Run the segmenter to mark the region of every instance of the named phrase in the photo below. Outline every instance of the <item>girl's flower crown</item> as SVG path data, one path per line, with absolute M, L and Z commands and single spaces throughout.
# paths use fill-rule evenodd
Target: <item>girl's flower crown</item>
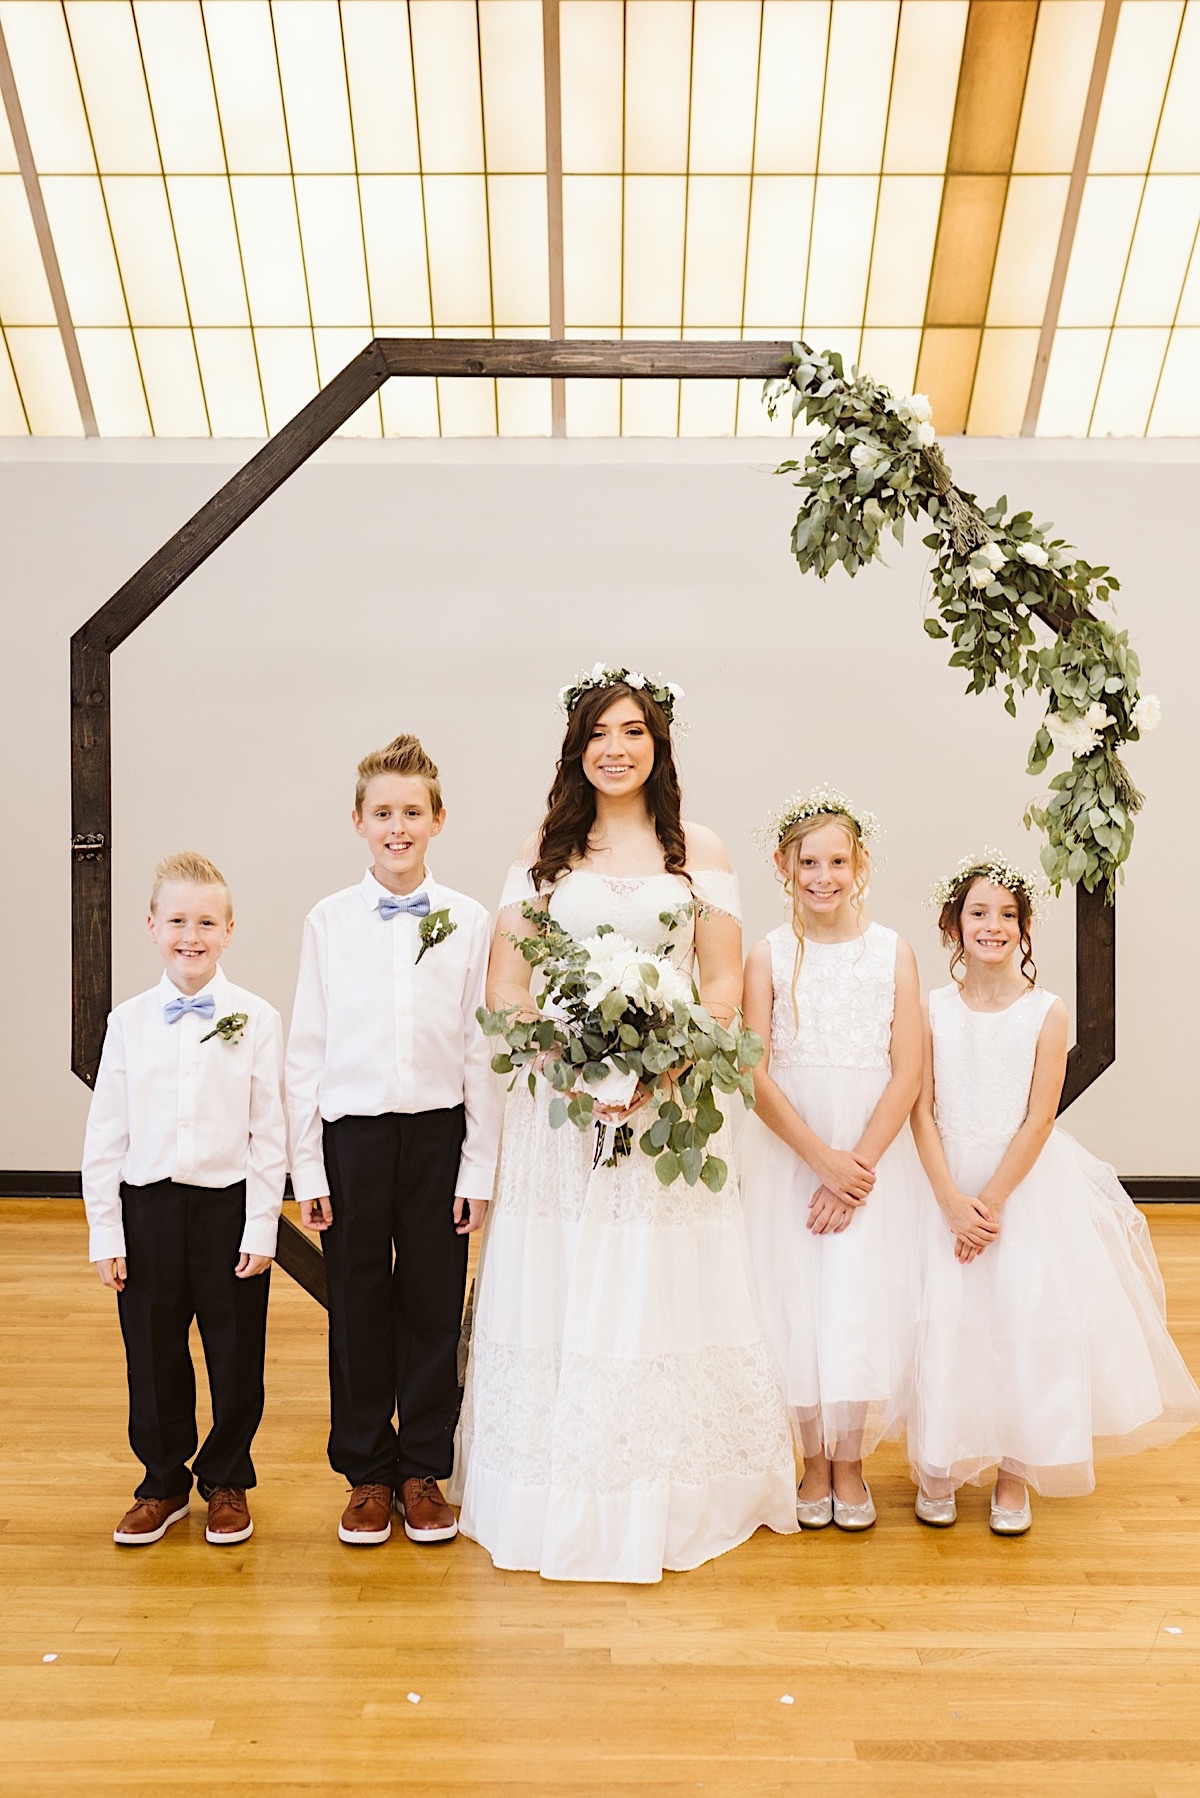
M 673 720 L 675 703 L 684 697 L 684 689 L 673 683 L 664 681 L 661 676 L 649 677 L 635 670 L 609 667 L 597 662 L 589 672 L 581 674 L 575 682 L 561 688 L 558 697 L 559 706 L 569 716 L 580 699 L 588 691 L 622 683 L 636 690 L 644 690 L 661 708 L 670 724 Z
M 1009 891 L 1024 893 L 1029 901 L 1034 919 L 1039 919 L 1044 913 L 1047 894 L 1046 882 L 1011 863 L 996 850 L 985 848 L 980 855 L 964 857 L 951 873 L 937 882 L 930 892 L 927 903 L 939 911 L 947 904 L 957 900 L 964 889 L 976 880 L 983 879 Z
M 823 784 L 807 793 L 797 794 L 769 815 L 762 825 L 752 833 L 754 839 L 769 855 L 775 851 L 787 831 L 802 820 L 823 815 L 848 817 L 856 826 L 861 839 L 865 844 L 880 834 L 880 827 L 874 813 L 858 810 L 843 792 Z

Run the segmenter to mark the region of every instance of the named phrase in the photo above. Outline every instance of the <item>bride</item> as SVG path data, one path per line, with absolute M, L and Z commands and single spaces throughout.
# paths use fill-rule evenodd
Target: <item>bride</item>
M 638 1147 L 614 1165 L 594 1165 L 595 1132 L 549 1126 L 550 1083 L 539 1079 L 535 1097 L 521 1079 L 508 1099 L 497 1184 L 483 1247 L 454 1483 L 462 1495 L 461 1530 L 487 1548 L 498 1568 L 536 1570 L 548 1578 L 653 1582 L 667 1569 L 691 1569 L 738 1544 L 764 1524 L 781 1533 L 796 1530 L 794 1463 L 786 1410 L 755 1318 L 739 1192 L 732 1173 L 721 1192 L 658 1181 L 652 1160 Z M 649 951 L 661 942 L 674 914 L 673 958 L 696 978 L 702 1000 L 719 1021 L 729 1022 L 742 995 L 737 880 L 713 831 L 683 821 L 669 726 L 677 690 L 625 670 L 597 669 L 562 695 L 569 719 L 544 822 L 506 882 L 489 968 L 488 1005 L 536 1017 L 530 968 L 511 938 L 530 934 L 521 903 L 536 901 L 578 940 L 606 922 Z M 597 1106 L 597 1116 L 617 1125 L 643 1102 L 637 1092 L 628 1108 Z

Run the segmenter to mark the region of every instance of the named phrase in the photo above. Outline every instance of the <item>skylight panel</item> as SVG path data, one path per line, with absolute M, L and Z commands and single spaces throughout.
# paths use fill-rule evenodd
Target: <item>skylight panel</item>
M 1059 326 L 1109 325 L 1114 316 L 1123 273 L 1144 184 L 1140 176 L 1090 176 L 1086 182 L 1059 314 Z
M 882 166 L 887 173 L 940 174 L 945 168 L 957 89 L 968 8 L 966 0 L 907 0 L 900 13 Z
M 53 325 L 55 321 L 53 305 L 23 183 L 19 175 L 0 175 L 0 245 L 4 251 L 0 258 L 0 323 L 7 325 Z M 0 363 L 5 363 L 7 358 L 0 356 Z
M 164 179 L 160 176 L 113 176 L 104 179 L 103 187 L 130 317 L 134 324 L 153 326 L 187 326 L 188 320 L 183 283 L 173 237 Z
M 353 172 L 354 164 L 347 83 L 337 0 L 305 0 L 304 5 L 284 4 L 273 7 L 274 30 L 292 164 L 297 173 L 327 174 Z
M 820 175 L 817 179 L 805 314 L 806 329 L 810 321 L 837 326 L 862 322 L 879 181 L 872 177 Z
M 620 173 L 623 155 L 624 8 L 620 0 L 561 0 L 559 12 L 563 167 L 566 172 Z
M 621 433 L 621 382 L 614 380 L 577 380 L 565 381 L 566 425 L 568 437 L 618 437 Z
M 72 318 L 77 326 L 121 325 L 128 322 L 119 275 L 99 180 L 93 176 L 56 176 L 43 179 L 42 190 Z
M 834 0 L 829 38 L 825 105 L 822 117 L 818 167 L 821 173 L 867 173 L 880 170 L 899 18 L 898 0 Z M 853 103 L 844 103 L 840 96 L 853 94 Z
M 19 172 L 19 165 L 8 121 L 6 108 L 0 103 L 0 175 Z M 3 378 L 2 371 L 7 368 L 11 379 L 11 370 L 6 354 L 0 354 L 0 378 Z
M 132 10 L 126 0 L 66 0 L 66 17 L 98 164 L 102 172 L 131 173 L 158 173 L 160 165 Z
M 549 380 L 523 378 L 519 379 L 500 379 L 496 382 L 499 434 L 505 437 L 549 437 L 551 433 L 551 388 Z
M 318 326 L 357 326 L 364 340 L 370 336 L 371 307 L 368 295 L 362 226 L 356 182 L 352 176 L 296 176 L 296 190 L 313 322 Z
M 250 328 L 240 329 L 197 329 L 195 338 L 204 389 L 214 437 L 260 438 L 267 434 L 253 340 Z
M 549 328 L 549 295 L 546 187 L 544 177 L 526 175 L 488 176 L 489 226 L 493 312 L 497 330 Z
M 35 164 L 40 174 L 91 172 L 95 165 L 82 99 L 63 13 L 59 6 L 45 4 L 43 0 L 6 0 L 0 13 Z M 48 374 L 43 389 L 48 396 L 55 392 L 54 376 Z M 58 416 L 56 400 L 47 398 L 48 409 Z
M 222 176 L 169 176 L 167 181 L 192 321 L 195 326 L 232 326 L 248 324 L 247 304 L 240 252 L 228 182 Z
M 1150 168 L 1157 173 L 1200 171 L 1200 6 L 1192 0 L 1185 12 Z
M 470 0 L 411 0 L 410 8 L 420 146 L 424 170 L 449 173 L 479 172 L 484 168 L 479 55 L 475 9 Z
M 100 436 L 146 437 L 152 432 L 132 335 L 129 329 L 83 329 L 77 330 L 77 339 Z
M 209 432 L 195 347 L 191 332 L 185 329 L 167 328 L 163 329 L 135 329 L 134 336 L 152 424 L 156 436 L 204 438 Z
M 1097 394 L 1090 434 L 1094 436 L 1144 435 L 1166 351 L 1169 331 L 1163 327 L 1156 329 L 1120 329 L 1113 331 Z
M 491 327 L 492 319 L 485 182 L 483 176 L 426 176 L 424 188 L 435 328 Z
M 741 318 L 749 208 L 750 176 L 692 176 L 688 186 L 684 296 L 684 326 L 722 329 L 725 334 L 737 328 Z
M 437 384 L 436 379 L 423 377 L 406 377 L 386 381 L 380 391 L 385 436 L 418 437 L 436 437 L 440 435 Z M 380 335 L 409 336 L 414 332 L 382 326 Z M 414 334 L 425 336 L 425 331 Z
M 620 176 L 563 177 L 564 291 L 565 316 L 568 327 L 618 323 L 621 316 L 621 286 L 623 191 Z
M 1147 169 L 1182 19 L 1182 0 L 1139 0 L 1139 4 L 1122 6 L 1090 161 L 1090 173 L 1128 173 Z
M 29 434 L 29 426 L 4 337 L 0 332 L 0 436 L 21 436 Z
M 496 382 L 490 379 L 446 378 L 438 381 L 441 430 L 444 437 L 493 437 L 497 435 Z
M 1192 244 L 1190 265 L 1186 276 L 1175 322 L 1177 326 L 1200 326 L 1200 238 Z
M 860 366 L 875 379 L 890 387 L 895 394 L 912 393 L 916 383 L 916 369 L 921 340 L 921 329 L 873 328 L 869 326 L 863 330 L 859 354 Z
M 644 173 L 682 173 L 687 168 L 692 7 L 677 0 L 641 0 L 626 9 L 625 113 L 625 170 Z
M 965 430 L 968 405 L 976 368 L 982 331 L 971 327 L 926 327 L 923 334 L 916 376 L 916 387 L 932 397 L 935 410 L 935 428 L 940 436 L 957 435 Z
M 380 320 L 428 330 L 431 322 L 423 204 L 420 179 L 414 175 L 393 176 L 363 176 L 360 185 L 373 315 L 380 335 L 385 334 Z
M 349 81 L 354 141 L 360 172 L 387 173 L 414 173 L 419 167 L 412 61 L 406 8 L 392 0 L 342 0 L 342 24 Z
M 1013 172 L 1068 173 L 1073 167 L 1103 10 L 1102 0 L 1041 0 L 1031 53 L 1013 161 Z
M 174 0 L 168 5 L 159 0 L 135 0 L 134 14 L 163 168 L 168 173 L 219 174 L 225 167 L 216 102 L 199 0 Z
M 1144 326 L 1170 324 L 1175 314 L 1200 220 L 1200 174 L 1152 176 L 1147 180 L 1116 316 L 1118 326 Z
M 545 172 L 545 97 L 541 0 L 480 0 L 479 25 L 487 167 L 492 172 Z
M 1060 329 L 1055 333 L 1038 420 L 1037 435 L 1045 437 L 1086 437 L 1109 336 L 1108 329 Z
M 811 176 L 759 176 L 755 178 L 752 189 L 745 306 L 745 327 L 790 339 L 797 334 L 802 320 L 815 179 Z
M 1148 429 L 1151 436 L 1194 436 L 1200 434 L 1200 329 L 1176 329 L 1171 336 Z
M 998 242 L 987 312 L 988 326 L 1031 326 L 1042 322 L 1057 252 L 1069 182 L 1067 175 L 1035 176 L 1013 176 L 1009 183 L 1006 204 Z
M 995 436 L 1015 436 L 1020 434 L 1041 331 L 1031 327 L 1023 329 L 985 329 L 979 353 L 966 428 L 972 435 Z
M 885 176 L 881 179 L 865 313 L 866 323 L 878 327 L 918 326 L 924 317 L 944 182 L 937 176 Z
M 309 326 L 310 315 L 293 183 L 289 177 L 269 176 L 234 176 L 232 186 L 251 318 L 255 326 Z M 244 301 L 239 316 L 245 318 Z
M 206 0 L 204 15 L 228 167 L 234 173 L 287 173 L 291 169 L 270 8 L 265 0 Z
M 764 0 L 755 155 L 755 171 L 780 174 L 811 173 L 816 170 L 819 132 L 824 101 L 829 17 L 828 4 L 795 5 L 793 0 Z
M 61 338 L 56 328 L 13 328 L 5 333 L 14 372 L 33 434 L 41 436 L 82 437 L 84 433 Z
M 320 386 L 313 335 L 308 328 L 255 327 L 254 338 L 269 428 L 272 434 L 276 433 L 312 399 Z
M 676 380 L 641 379 L 622 381 L 622 435 L 626 437 L 675 437 L 678 432 L 678 417 L 680 398 L 680 382 Z
M 743 0 L 696 0 L 693 50 L 690 137 L 690 172 L 733 173 L 750 170 L 752 162 L 759 42 L 760 8 Z
M 627 335 L 631 326 L 677 332 L 681 317 L 682 299 L 685 202 L 685 180 L 678 176 L 639 176 L 626 179 L 624 230 L 624 321 Z

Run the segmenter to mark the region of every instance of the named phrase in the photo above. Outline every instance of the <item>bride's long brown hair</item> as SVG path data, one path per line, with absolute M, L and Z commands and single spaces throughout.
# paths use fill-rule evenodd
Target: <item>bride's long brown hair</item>
M 643 716 L 655 748 L 653 768 L 641 792 L 663 852 L 665 872 L 686 876 L 686 845 L 681 816 L 681 795 L 667 718 L 661 706 L 645 691 L 616 682 L 584 692 L 570 713 L 540 835 L 537 855 L 530 872 L 537 891 L 552 884 L 587 854 L 596 812 L 596 792 L 582 768 L 583 756 L 598 719 L 617 699 L 632 698 Z

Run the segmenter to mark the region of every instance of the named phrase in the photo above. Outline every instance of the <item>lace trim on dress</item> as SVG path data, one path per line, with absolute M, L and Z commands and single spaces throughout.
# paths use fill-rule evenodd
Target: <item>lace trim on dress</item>
M 692 890 L 701 913 L 713 911 L 727 915 L 742 923 L 742 913 L 738 877 L 733 871 L 714 869 L 690 870 Z M 497 909 L 516 908 L 539 897 L 528 864 L 514 863 L 508 871 Z M 575 870 L 599 881 L 614 894 L 625 897 L 635 894 L 650 881 L 664 879 L 673 880 L 679 877 L 664 873 L 621 877 L 604 875 L 590 869 Z
M 502 911 L 509 908 L 519 908 L 523 904 L 537 899 L 538 894 L 531 877 L 530 864 L 513 863 L 508 870 L 497 910 Z
M 743 920 L 738 876 L 730 870 L 710 869 L 690 870 L 693 891 L 702 914 L 712 911 L 732 917 L 740 924 Z

